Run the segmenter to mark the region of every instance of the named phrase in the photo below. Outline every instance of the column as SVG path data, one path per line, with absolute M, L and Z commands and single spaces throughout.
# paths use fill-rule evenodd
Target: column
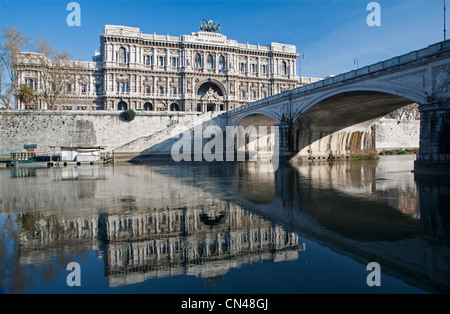
M 207 56 L 206 52 L 203 52 L 202 57 L 202 61 L 201 66 L 202 74 L 204 71 L 206 62 Z
M 246 60 L 246 67 L 245 71 L 246 69 L 245 73 L 246 75 L 251 71 L 250 66 L 250 59 L 247 55 Z
M 165 51 L 165 55 L 164 70 L 167 71 L 167 70 L 170 65 L 170 58 L 169 49 L 166 49 Z
M 156 49 L 154 48 L 152 48 L 152 52 L 151 65 L 153 71 L 154 67 L 157 63 L 157 58 Z
M 446 101 L 442 101 L 418 106 L 421 115 L 420 138 L 420 147 L 416 162 L 415 163 L 415 173 L 422 173 L 424 172 L 429 173 L 450 174 L 450 102 Z

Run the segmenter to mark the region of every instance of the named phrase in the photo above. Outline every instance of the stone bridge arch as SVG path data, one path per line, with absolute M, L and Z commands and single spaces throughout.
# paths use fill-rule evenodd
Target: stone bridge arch
M 358 92 L 379 93 L 400 97 L 404 99 L 408 99 L 411 103 L 423 104 L 428 102 L 426 89 L 422 87 L 419 87 L 415 84 L 410 84 L 394 82 L 390 81 L 391 82 L 374 82 L 359 84 L 355 84 L 339 88 L 335 88 L 329 91 L 320 93 L 302 102 L 302 101 L 297 102 L 293 110 L 292 117 L 292 121 L 296 120 L 310 109 L 320 103 L 328 99 L 341 95 Z M 386 113 L 386 114 L 396 109 L 401 108 L 399 107 Z
M 236 151 L 245 151 L 250 159 L 257 159 L 270 160 L 272 157 L 275 150 L 277 133 L 274 127 L 280 123 L 279 117 L 276 113 L 269 110 L 260 109 L 251 112 L 247 112 L 232 118 L 228 125 L 233 127 L 235 133 L 234 138 Z
M 281 123 L 279 114 L 270 110 L 265 109 L 261 109 L 257 109 L 252 111 L 245 112 L 240 115 L 236 115 L 231 117 L 228 124 L 232 126 L 240 125 L 243 121 L 247 122 L 244 124 L 248 125 L 253 122 L 253 125 L 268 125 L 266 124 L 259 124 L 262 123 L 261 117 L 266 122 L 273 122 L 276 124 Z
M 413 103 L 424 103 L 426 94 L 412 88 L 406 89 L 395 85 L 379 84 L 372 84 L 371 86 L 357 85 L 338 89 L 318 95 L 299 105 L 293 115 L 289 141 L 291 154 L 294 158 L 305 159 L 338 159 L 364 155 L 375 155 L 376 151 L 374 135 L 371 127 L 374 122 L 393 111 Z

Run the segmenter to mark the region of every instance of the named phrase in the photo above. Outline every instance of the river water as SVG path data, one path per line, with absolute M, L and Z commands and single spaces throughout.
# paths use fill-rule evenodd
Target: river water
M 0 293 L 202 293 L 300 294 L 304 293 L 450 293 L 449 205 L 450 189 L 446 178 L 419 176 L 411 172 L 414 166 L 414 156 L 387 156 L 375 161 L 312 162 L 288 164 L 274 172 L 269 164 L 252 162 L 238 163 L 180 163 L 155 161 L 139 164 L 96 165 L 54 168 L 9 168 L 0 170 Z M 374 261 L 380 268 L 367 268 Z M 68 268 L 69 263 L 77 263 L 75 268 Z

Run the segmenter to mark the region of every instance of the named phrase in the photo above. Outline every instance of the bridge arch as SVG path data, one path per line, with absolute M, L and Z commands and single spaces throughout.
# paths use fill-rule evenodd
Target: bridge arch
M 242 115 L 238 115 L 232 118 L 231 121 L 230 125 L 234 126 L 239 125 L 241 121 L 246 120 L 247 120 L 247 124 L 252 122 L 251 119 L 255 123 L 251 125 L 257 126 L 262 124 L 258 124 L 256 123 L 261 123 L 261 117 L 265 120 L 263 125 L 269 125 L 268 122 L 271 125 L 278 124 L 282 121 L 279 120 L 281 120 L 279 116 L 274 112 L 267 110 L 261 109 L 257 109 L 255 110 L 243 113 Z
M 380 93 L 400 97 L 404 99 L 408 99 L 411 103 L 417 103 L 422 104 L 428 102 L 425 88 L 419 88 L 414 85 L 401 84 L 392 82 L 386 83 L 371 83 L 369 84 L 362 84 L 350 85 L 344 88 L 333 89 L 331 92 L 319 93 L 319 95 L 307 101 L 299 106 L 292 117 L 292 121 L 296 121 L 299 117 L 308 111 L 309 109 L 322 102 L 333 97 L 350 93 L 359 92 L 367 92 Z M 386 113 L 386 114 L 396 109 L 401 108 L 399 107 Z
M 259 110 L 251 112 L 245 113 L 233 119 L 233 122 L 228 124 L 234 127 L 235 137 L 234 141 L 235 145 L 234 149 L 237 151 L 244 151 L 248 153 L 250 159 L 265 159 L 269 160 L 273 155 L 276 145 L 276 129 L 273 127 L 279 123 L 279 119 L 275 113 L 265 110 Z
M 365 84 L 355 84 L 342 88 L 337 88 L 330 92 L 320 93 L 315 97 L 297 105 L 293 115 L 290 143 L 291 155 L 301 159 L 317 159 L 346 158 L 351 156 L 370 155 L 377 155 L 372 127 L 373 123 L 389 113 L 412 103 L 423 103 L 427 100 L 425 91 L 419 88 L 407 87 L 399 84 L 375 83 L 369 85 Z

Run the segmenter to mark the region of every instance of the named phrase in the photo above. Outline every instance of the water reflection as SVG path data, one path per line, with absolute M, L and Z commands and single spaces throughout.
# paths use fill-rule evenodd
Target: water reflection
M 165 209 L 138 214 L 102 215 L 99 224 L 104 250 L 105 271 L 111 286 L 140 282 L 150 278 L 158 278 L 177 275 L 191 275 L 204 278 L 215 278 L 225 274 L 231 269 L 243 264 L 249 264 L 266 260 L 281 261 L 297 258 L 300 247 L 298 234 L 290 232 L 242 209 L 229 203 L 220 202 L 199 208 Z M 211 219 L 204 219 L 210 211 L 215 217 L 218 209 L 222 218 L 213 217 L 214 224 L 209 223 Z
M 329 163 L 302 163 L 284 166 L 273 172 L 270 164 L 258 163 L 177 164 L 158 162 L 143 165 L 89 166 L 11 171 L 0 171 L 0 185 L 2 189 L 0 225 L 0 287 L 11 293 L 21 293 L 48 283 L 54 283 L 66 265 L 82 254 L 97 252 L 109 287 L 121 287 L 163 278 L 192 276 L 203 278 L 208 287 L 224 285 L 231 270 L 254 264 L 299 261 L 299 256 L 309 256 L 305 239 L 331 250 L 331 254 L 347 256 L 361 265 L 375 260 L 383 266 L 383 273 L 399 278 L 409 285 L 433 292 L 450 292 L 449 218 L 446 210 L 450 193 L 448 184 L 417 178 L 410 172 L 413 160 L 407 159 Z M 318 274 L 313 281 L 305 284 L 326 286 L 329 282 Z M 270 282 L 275 287 L 284 283 Z M 283 274 L 283 266 L 275 271 Z

